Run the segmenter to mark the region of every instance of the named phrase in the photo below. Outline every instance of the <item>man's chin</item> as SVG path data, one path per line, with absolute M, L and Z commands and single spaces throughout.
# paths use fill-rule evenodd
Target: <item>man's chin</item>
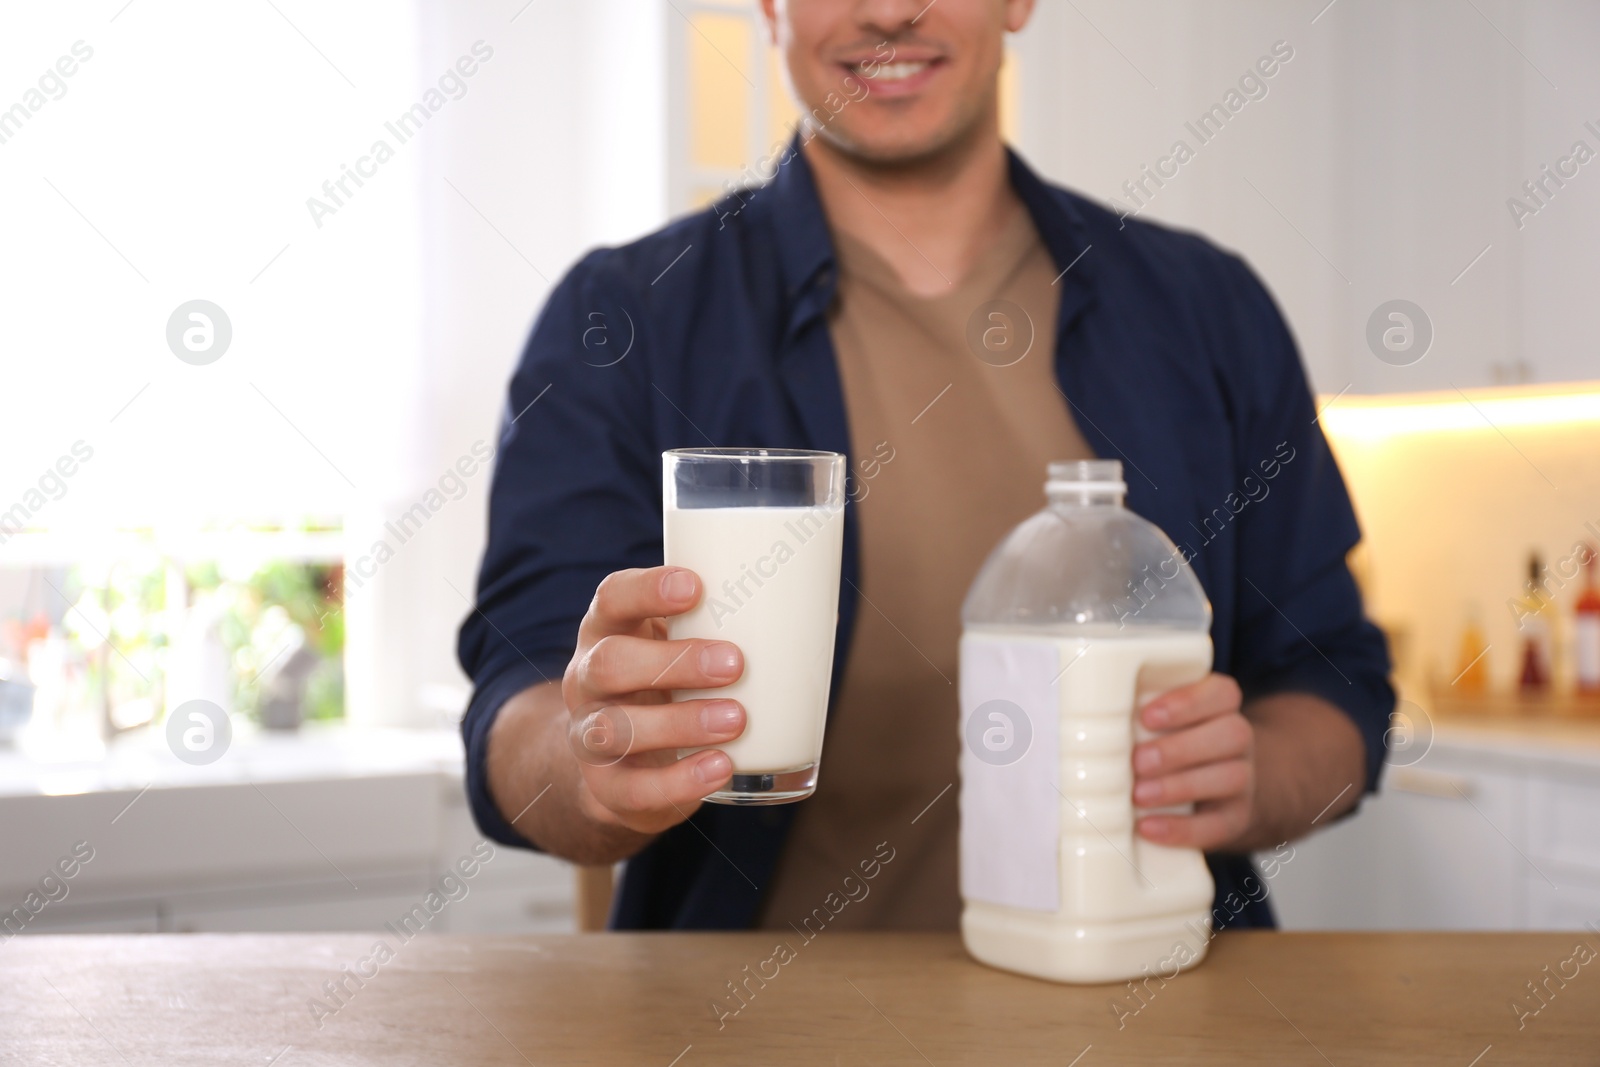
M 920 133 L 910 133 L 905 130 L 859 130 L 824 127 L 818 131 L 819 139 L 825 141 L 831 149 L 857 163 L 877 168 L 892 169 L 915 167 L 940 158 L 956 150 L 967 141 L 966 131 L 949 129 Z

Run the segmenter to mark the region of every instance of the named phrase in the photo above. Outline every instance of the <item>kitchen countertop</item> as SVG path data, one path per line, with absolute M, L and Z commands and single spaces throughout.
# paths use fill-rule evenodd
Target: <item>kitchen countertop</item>
M 1070 987 L 1019 977 L 975 964 L 949 934 L 857 934 L 824 930 L 808 943 L 795 933 L 613 934 L 533 937 L 422 936 L 404 945 L 393 935 L 20 937 L 0 945 L 0 985 L 7 993 L 0 1019 L 0 1060 L 9 1064 L 418 1064 L 642 1064 L 663 1067 L 764 1064 L 1096 1065 L 1117 1063 L 1408 1064 L 1491 1067 L 1502 1064 L 1594 1064 L 1600 1060 L 1600 959 L 1575 963 L 1576 943 L 1600 947 L 1596 934 L 1222 934 L 1201 966 L 1167 982 L 1154 977 L 1140 1001 L 1124 986 Z M 1525 986 L 1547 967 L 1570 977 L 1550 980 L 1543 1008 L 1518 1020 L 1513 1001 L 1537 1005 Z M 346 979 L 340 1002 L 326 995 L 346 965 L 371 977 Z M 742 1003 L 729 990 L 749 966 L 752 977 Z M 396 952 L 385 963 L 373 954 L 379 936 Z M 792 948 L 786 962 L 773 958 L 779 941 Z
M 297 732 L 277 733 L 240 726 L 227 752 L 214 763 L 198 767 L 180 761 L 167 749 L 162 731 L 151 730 L 120 737 L 95 758 L 42 760 L 15 749 L 0 748 L 0 796 L 47 796 L 138 791 L 143 789 L 333 779 L 379 775 L 437 773 L 460 779 L 464 756 L 458 729 L 431 729 L 370 727 L 335 723 L 309 724 Z M 1600 719 L 1563 719 L 1504 716 L 1457 717 L 1434 714 L 1428 724 L 1434 746 L 1600 767 Z
M 436 773 L 461 777 L 464 756 L 460 735 L 456 729 L 406 729 L 311 723 L 294 732 L 271 732 L 239 724 L 227 750 L 213 763 L 197 766 L 180 761 L 167 746 L 164 731 L 153 728 L 119 737 L 93 758 L 43 759 L 15 749 L 0 749 L 0 796 L 54 796 L 200 786 L 335 779 L 381 775 Z
M 1431 724 L 1434 746 L 1459 750 L 1468 750 L 1506 757 L 1516 757 L 1600 769 L 1600 719 L 1572 719 L 1501 716 L 1458 717 L 1435 715 Z

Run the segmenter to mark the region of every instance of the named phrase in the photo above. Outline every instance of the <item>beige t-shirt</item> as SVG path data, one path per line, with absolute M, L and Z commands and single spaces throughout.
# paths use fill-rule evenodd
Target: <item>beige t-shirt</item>
M 827 925 L 848 929 L 956 929 L 959 917 L 957 838 L 958 658 L 961 601 L 986 556 L 1014 526 L 1043 507 L 1046 466 L 1049 461 L 1094 458 L 1055 382 L 1054 356 L 1058 301 L 1055 266 L 1025 211 L 1019 209 L 967 278 L 944 295 L 926 299 L 907 292 L 889 264 L 847 234 L 833 232 L 839 268 L 838 297 L 828 315 L 849 419 L 862 579 L 853 642 L 824 746 L 818 790 L 801 805 L 763 906 L 759 926 L 786 929 L 832 899 L 852 898 Z M 879 864 L 875 878 L 862 882 L 862 862 Z

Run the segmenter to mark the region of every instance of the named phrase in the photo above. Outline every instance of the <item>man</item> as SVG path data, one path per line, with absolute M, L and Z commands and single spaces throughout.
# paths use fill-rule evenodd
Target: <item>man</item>
M 1349 811 L 1377 779 L 1392 700 L 1384 640 L 1363 614 L 1344 556 L 1360 537 L 1346 493 L 1321 432 L 1293 342 L 1267 294 L 1241 262 L 1197 238 L 1117 215 L 1037 179 L 998 136 L 997 81 L 1004 34 L 1026 24 L 1032 0 L 764 0 L 763 9 L 809 123 L 775 162 L 776 177 L 628 246 L 588 254 L 551 293 L 511 383 L 476 609 L 463 625 L 459 654 L 477 689 L 463 724 L 473 811 L 487 835 L 594 865 L 629 860 L 611 921 L 617 928 L 779 928 L 817 907 L 860 862 L 881 863 L 870 893 L 837 915 L 837 926 L 953 929 L 957 923 L 956 674 L 960 600 L 984 556 L 1014 524 L 1040 508 L 1047 461 L 1099 457 L 1123 460 L 1131 506 L 1182 545 L 1213 604 L 1217 673 L 1144 707 L 1141 722 L 1163 736 L 1134 748 L 1134 799 L 1144 809 L 1194 804 L 1193 815 L 1145 815 L 1136 828 L 1149 841 L 1207 849 L 1221 899 L 1253 902 L 1218 914 L 1238 926 L 1272 922 L 1245 853 L 1275 846 Z M 727 686 L 744 669 L 739 649 L 724 642 L 666 641 L 666 623 L 705 593 L 694 573 L 661 567 L 660 451 L 702 444 L 830 449 L 849 454 L 852 469 L 833 695 L 818 792 L 800 804 L 747 810 L 699 803 L 730 780 L 731 762 L 714 747 L 740 734 L 746 710 L 730 700 L 671 701 L 671 690 Z

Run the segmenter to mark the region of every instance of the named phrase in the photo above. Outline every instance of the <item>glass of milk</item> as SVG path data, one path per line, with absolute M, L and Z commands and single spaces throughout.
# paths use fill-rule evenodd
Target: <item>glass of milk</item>
M 668 620 L 671 639 L 700 638 L 732 642 L 744 653 L 744 672 L 734 684 L 716 689 L 675 691 L 674 700 L 726 697 L 740 701 L 746 712 L 746 728 L 736 740 L 718 747 L 733 761 L 734 775 L 728 787 L 705 798 L 710 802 L 739 805 L 788 803 L 805 798 L 815 790 L 826 719 L 837 621 L 845 496 L 845 456 L 835 452 L 757 448 L 686 448 L 663 452 L 664 563 L 694 571 L 703 583 L 703 598 L 692 611 Z

